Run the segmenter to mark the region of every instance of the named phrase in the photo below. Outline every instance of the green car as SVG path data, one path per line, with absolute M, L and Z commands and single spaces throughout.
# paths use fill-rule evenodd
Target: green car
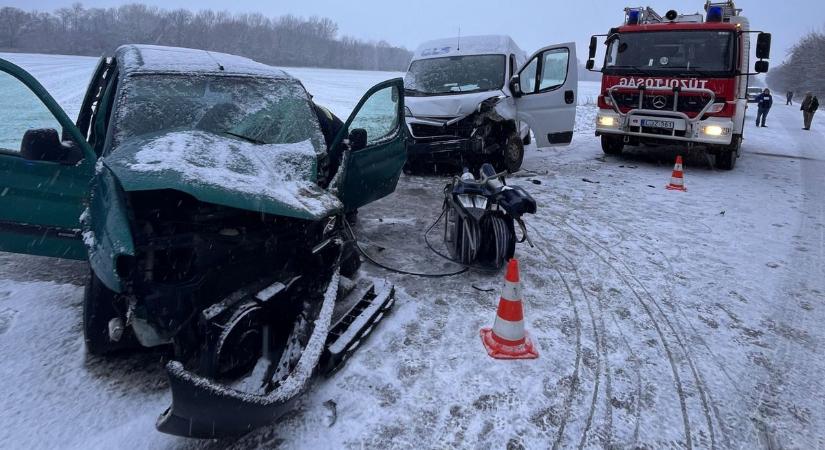
M 328 303 L 347 293 L 342 278 L 353 278 L 361 262 L 345 217 L 358 208 L 393 192 L 406 159 L 403 86 L 402 79 L 389 80 L 369 89 L 343 124 L 314 104 L 301 82 L 278 69 L 236 56 L 204 51 L 128 44 L 98 63 L 75 121 L 71 121 L 51 95 L 25 70 L 0 58 L 0 97 L 6 110 L 0 126 L 0 251 L 89 261 L 91 274 L 84 298 L 83 325 L 88 352 L 98 354 L 131 347 L 169 346 L 178 361 L 167 367 L 172 380 L 173 404 L 157 424 L 162 431 L 196 437 L 243 433 L 281 414 L 301 389 L 294 390 L 296 373 L 303 362 L 332 366 L 330 348 L 311 344 L 336 326 L 327 315 Z M 201 394 L 192 390 L 250 373 L 263 360 L 271 362 L 249 398 L 212 386 Z M 391 302 L 391 295 L 372 285 L 362 296 L 358 312 L 374 320 Z M 236 402 L 255 405 L 250 417 L 237 413 Z M 185 404 L 192 395 L 199 407 Z

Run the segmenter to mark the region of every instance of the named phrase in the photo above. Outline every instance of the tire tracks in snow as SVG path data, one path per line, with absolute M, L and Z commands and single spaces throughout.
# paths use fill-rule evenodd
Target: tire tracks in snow
M 594 418 L 600 387 L 602 363 L 605 365 L 605 372 L 609 381 L 609 368 L 604 349 L 604 323 L 600 316 L 601 327 L 598 326 L 590 298 L 574 261 L 567 256 L 555 246 L 537 229 L 531 226 L 533 230 L 550 249 L 567 261 L 574 275 L 587 307 L 593 332 L 596 349 L 596 357 L 594 373 L 594 387 L 584 429 L 578 445 L 579 450 L 584 448 Z M 565 278 L 554 262 L 554 258 L 542 247 L 536 247 L 545 257 L 559 276 Z M 553 448 L 557 448 L 563 435 L 561 427 Z M 566 287 L 570 292 L 569 285 L 565 280 Z M 610 407 L 609 396 L 607 406 Z
M 585 239 L 590 240 L 594 245 L 599 246 L 612 258 L 622 261 L 617 255 L 597 242 L 589 238 L 578 236 L 574 230 L 568 230 L 546 219 L 539 219 L 548 225 L 568 235 L 577 241 L 606 264 L 610 269 L 616 273 L 625 285 L 629 288 L 651 322 L 665 351 L 671 370 L 677 396 L 679 400 L 686 446 L 689 450 L 693 448 L 690 419 L 687 408 L 687 397 L 671 345 L 666 338 L 660 322 L 656 317 L 653 310 L 637 289 L 645 291 L 653 304 L 657 303 L 642 284 L 624 264 L 624 266 L 631 274 L 626 273 L 586 242 Z M 634 287 L 630 280 L 634 281 L 641 286 Z M 712 440 L 712 447 L 716 446 L 711 432 Z M 563 223 L 565 218 L 559 217 Z
M 715 434 L 708 411 L 713 415 L 720 429 L 725 447 L 730 447 L 729 431 L 726 422 L 722 418 L 718 406 L 714 400 L 704 376 L 693 360 L 693 347 L 684 343 L 687 339 L 687 334 L 680 320 L 676 317 L 666 315 L 660 305 L 654 300 L 655 305 L 665 319 L 684 354 L 699 392 L 710 434 L 712 447 L 715 446 Z M 692 330 L 694 338 L 699 336 L 699 340 L 706 349 L 710 357 L 718 366 L 730 383 L 729 387 L 738 393 L 741 397 L 745 398 L 738 389 L 735 382 L 727 371 L 726 366 L 720 362 L 718 357 L 710 348 L 690 321 L 680 303 L 675 298 L 673 280 L 676 276 L 676 272 L 669 257 L 660 250 L 649 246 L 639 241 L 634 241 L 638 247 L 650 255 L 660 254 L 667 266 L 668 276 L 666 282 L 667 304 L 676 312 L 683 316 Z M 586 234 L 572 225 L 568 220 L 564 220 L 565 225 L 582 235 Z M 631 274 L 643 288 L 648 296 L 653 300 L 652 296 L 637 277 Z M 621 234 L 625 231 L 611 224 L 614 230 Z M 623 265 L 630 271 L 629 267 L 622 261 Z M 595 244 L 608 251 L 603 245 Z M 674 327 L 669 317 L 673 318 Z
M 621 257 L 594 239 L 586 237 L 586 233 L 570 224 L 565 218 L 564 223 L 571 231 L 588 240 L 614 258 L 626 269 L 628 277 L 635 281 L 664 320 L 666 326 L 673 336 L 687 363 L 699 395 L 703 413 L 708 430 L 712 449 L 716 447 L 716 437 L 712 414 L 716 419 L 725 436 L 723 422 L 707 390 L 705 381 L 692 358 L 689 346 L 686 342 L 685 333 L 678 320 L 666 313 L 662 307 L 639 278 L 634 275 L 633 271 Z M 672 289 L 669 289 L 669 299 L 671 304 L 677 305 L 672 296 Z M 638 246 L 644 250 L 650 252 L 643 244 Z M 679 330 L 674 326 L 673 322 L 677 323 Z M 689 437 L 688 442 L 688 449 L 691 444 Z M 670 287 L 670 277 L 667 281 Z M 671 276 L 675 275 L 671 270 Z

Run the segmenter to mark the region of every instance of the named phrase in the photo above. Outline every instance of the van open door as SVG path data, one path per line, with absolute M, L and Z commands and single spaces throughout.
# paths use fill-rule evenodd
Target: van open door
M 569 145 L 572 141 L 576 112 L 578 75 L 575 42 L 547 46 L 536 52 L 510 81 L 510 89 L 514 96 L 519 120 L 526 122 L 534 133 L 537 147 L 545 147 Z

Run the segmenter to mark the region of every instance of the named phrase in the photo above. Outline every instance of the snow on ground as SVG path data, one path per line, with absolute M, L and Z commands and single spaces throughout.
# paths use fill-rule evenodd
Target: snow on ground
M 619 157 L 604 157 L 592 132 L 593 107 L 581 107 L 573 145 L 560 149 L 528 151 L 522 176 L 510 179 L 536 196 L 540 211 L 526 220 L 536 248 L 519 245 L 527 325 L 541 351 L 534 361 L 497 361 L 486 357 L 477 330 L 492 323 L 502 279 L 478 273 L 433 280 L 394 275 L 364 264 L 367 275 L 388 278 L 398 286 L 398 304 L 345 367 L 330 379 L 319 381 L 286 418 L 237 440 L 191 441 L 154 432 L 154 420 L 170 401 L 158 352 L 146 352 L 110 359 L 85 356 L 80 328 L 82 287 L 88 273 L 85 264 L 0 253 L 0 375 L 3 379 L 0 409 L 0 447 L 128 448 L 363 448 L 549 448 L 645 447 L 650 448 L 825 448 L 825 361 L 822 356 L 825 312 L 825 178 L 825 116 L 818 114 L 812 132 L 803 131 L 798 107 L 775 106 L 765 128 L 748 127 L 742 156 L 733 172 L 711 170 L 702 154 L 687 153 L 685 193 L 664 190 L 678 148 L 639 148 Z M 421 232 L 438 216 L 444 177 L 402 176 L 397 193 L 362 210 L 356 230 L 368 252 L 387 263 L 415 270 L 439 271 L 453 268 L 427 251 Z M 396 74 L 287 68 L 338 115 L 345 115 L 370 85 Z M 0 54 L 33 69 L 66 107 L 81 99 L 93 59 Z M 597 88 L 581 85 L 579 99 Z

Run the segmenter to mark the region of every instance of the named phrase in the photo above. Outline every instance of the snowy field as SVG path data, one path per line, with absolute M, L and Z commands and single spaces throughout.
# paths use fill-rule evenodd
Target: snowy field
M 774 106 L 766 128 L 754 128 L 749 119 L 742 156 L 733 172 L 713 171 L 701 154 L 686 155 L 686 193 L 665 190 L 677 149 L 641 149 L 605 159 L 593 132 L 594 107 L 581 107 L 573 146 L 550 150 L 528 149 L 524 172 L 510 181 L 526 188 L 538 200 L 539 212 L 526 220 L 536 247 L 519 246 L 527 325 L 541 350 L 539 360 L 506 362 L 487 358 L 477 331 L 493 322 L 502 279 L 477 273 L 435 280 L 398 276 L 364 264 L 366 273 L 391 279 L 399 287 L 397 306 L 343 369 L 328 379 L 319 381 L 287 417 L 238 440 L 190 441 L 155 432 L 154 421 L 171 400 L 158 351 L 106 359 L 85 355 L 80 325 L 83 288 L 88 271 L 86 264 L 0 253 L 0 447 L 5 448 L 463 448 L 825 448 L 825 207 L 825 114 L 819 113 L 811 132 L 803 132 L 798 107 Z M 434 271 L 452 268 L 427 250 L 421 233 L 438 215 L 445 178 L 402 176 L 397 193 L 362 210 L 356 230 L 367 251 L 386 263 L 414 270 Z M 95 61 L 89 58 L 0 54 L 30 70 L 74 117 Z M 314 69 L 286 69 L 302 80 L 319 101 L 344 117 L 370 85 L 401 74 Z M 579 98 L 596 97 L 597 83 L 581 83 Z

